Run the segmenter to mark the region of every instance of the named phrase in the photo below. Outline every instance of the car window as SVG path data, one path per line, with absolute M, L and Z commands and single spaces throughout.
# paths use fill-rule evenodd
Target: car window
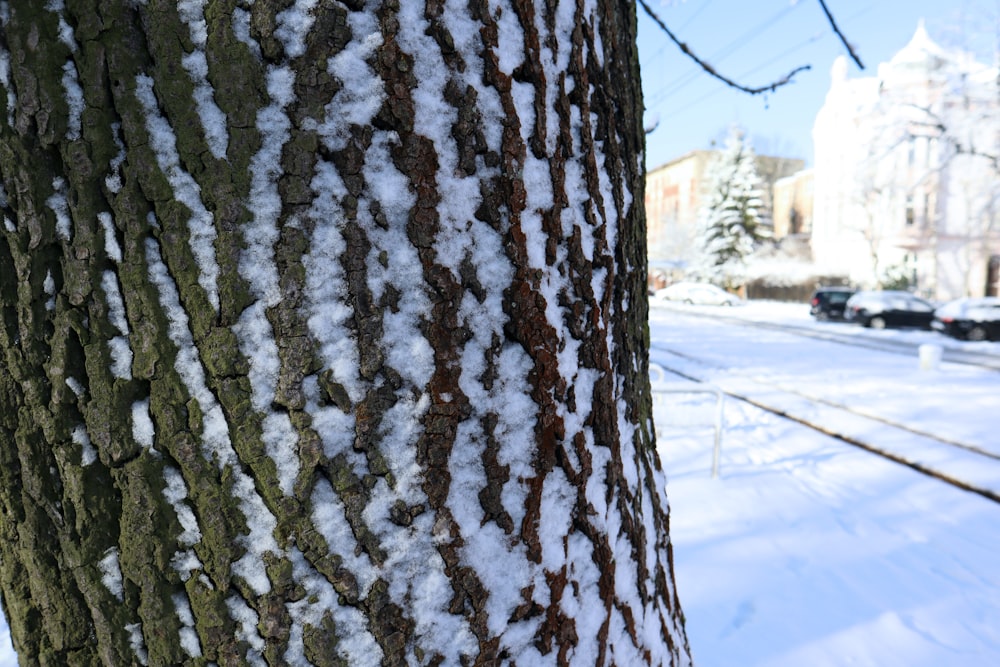
M 894 310 L 907 310 L 909 305 L 909 300 L 904 297 L 893 296 L 887 300 L 887 308 Z
M 916 297 L 911 297 L 908 299 L 909 309 L 918 312 L 928 312 L 933 311 L 933 306 L 928 302 Z
M 871 304 L 870 299 L 862 298 L 855 298 L 848 301 L 853 308 L 861 308 L 866 309 L 870 308 Z

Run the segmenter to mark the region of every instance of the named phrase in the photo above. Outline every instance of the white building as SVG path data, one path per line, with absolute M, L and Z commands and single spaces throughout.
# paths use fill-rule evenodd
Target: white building
M 832 272 L 845 273 L 861 286 L 875 286 L 892 274 L 908 276 L 919 292 L 938 299 L 997 292 L 1000 263 L 1000 95 L 996 69 L 978 63 L 966 53 L 944 49 L 931 40 L 921 22 L 912 40 L 888 62 L 880 64 L 875 77 L 848 78 L 846 58 L 833 63 L 831 88 L 814 124 L 814 205 L 812 227 L 812 251 L 817 265 Z

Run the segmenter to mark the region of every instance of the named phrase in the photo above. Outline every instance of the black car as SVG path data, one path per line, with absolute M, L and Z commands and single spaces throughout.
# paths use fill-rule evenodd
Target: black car
M 989 340 L 994 341 L 1000 340 L 1000 297 L 981 297 L 979 298 L 962 298 L 947 303 L 936 310 L 931 326 L 936 330 L 953 337 L 973 341 Z
M 911 327 L 929 329 L 934 315 L 934 305 L 927 301 L 908 292 L 907 291 L 866 291 L 858 292 L 847 301 L 845 309 L 845 319 L 871 328 L 880 329 L 888 327 Z
M 853 289 L 848 287 L 820 287 L 815 291 L 810 300 L 810 314 L 818 320 L 843 320 L 845 305 L 849 298 L 857 292 Z

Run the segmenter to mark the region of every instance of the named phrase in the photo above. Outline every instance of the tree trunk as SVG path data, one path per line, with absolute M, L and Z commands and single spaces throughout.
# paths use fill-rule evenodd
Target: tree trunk
M 535 1 L 189 0 L 23 0 L 0 6 L 0 206 L 0 586 L 15 648 L 24 664 L 618 664 L 688 664 L 690 659 L 673 581 L 664 480 L 654 451 L 647 363 L 641 111 L 633 4 L 624 0 Z

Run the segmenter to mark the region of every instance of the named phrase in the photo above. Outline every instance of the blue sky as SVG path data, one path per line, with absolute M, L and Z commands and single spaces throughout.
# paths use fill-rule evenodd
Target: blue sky
M 812 163 L 812 123 L 829 89 L 831 65 L 836 57 L 847 52 L 828 23 L 818 0 L 646 0 L 670 29 L 700 56 L 725 76 L 751 88 L 768 84 L 800 66 L 809 64 L 812 69 L 796 74 L 792 83 L 766 95 L 752 96 L 732 89 L 707 74 L 685 56 L 639 7 L 639 48 L 648 123 L 658 117 L 659 127 L 647 136 L 647 168 L 655 167 L 692 150 L 711 147 L 713 140 L 722 140 L 732 122 L 745 128 L 759 153 L 801 158 Z M 849 77 L 875 76 L 877 67 L 910 41 L 922 17 L 931 37 L 943 44 L 966 44 L 971 51 L 976 43 L 997 38 L 994 23 L 998 3 L 992 0 L 827 0 L 827 6 L 866 67 L 861 71 L 852 61 Z

